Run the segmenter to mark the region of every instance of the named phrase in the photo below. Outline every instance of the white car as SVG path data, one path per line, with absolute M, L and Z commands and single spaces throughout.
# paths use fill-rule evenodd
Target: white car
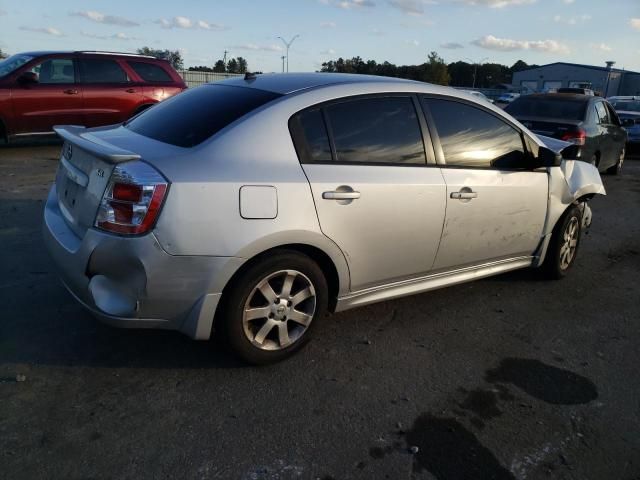
M 497 102 L 504 103 L 510 103 L 520 97 L 519 93 L 510 92 L 502 95 L 497 99 Z

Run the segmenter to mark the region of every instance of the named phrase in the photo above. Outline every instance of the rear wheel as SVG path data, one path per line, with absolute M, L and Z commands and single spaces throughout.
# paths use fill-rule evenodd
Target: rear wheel
M 581 236 L 581 229 L 582 215 L 580 209 L 576 206 L 571 206 L 558 223 L 554 229 L 550 243 L 542 269 L 546 277 L 552 279 L 560 279 L 566 276 L 573 265 L 577 254 Z
M 320 267 L 308 257 L 298 252 L 283 250 L 272 254 L 247 269 L 233 284 L 224 305 L 222 332 L 234 352 L 245 361 L 252 364 L 267 364 L 282 360 L 296 352 L 308 342 L 318 319 L 325 313 L 327 305 L 327 283 Z
M 623 149 L 616 164 L 613 166 L 607 169 L 606 173 L 613 175 L 617 175 L 621 172 L 624 161 L 625 155 L 625 149 Z

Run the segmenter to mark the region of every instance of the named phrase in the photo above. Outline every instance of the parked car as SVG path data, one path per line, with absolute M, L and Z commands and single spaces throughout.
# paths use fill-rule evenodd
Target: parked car
M 612 97 L 608 99 L 618 115 L 623 126 L 627 132 L 627 143 L 634 144 L 640 143 L 640 96 L 628 96 L 626 97 Z
M 25 52 L 0 61 L 0 142 L 13 140 L 22 136 L 31 135 L 53 134 L 53 125 L 58 124 L 69 124 L 84 125 L 89 127 L 121 123 L 152 105 L 181 92 L 186 86 L 183 80 L 167 61 L 148 56 L 120 53 L 96 52 Z
M 535 133 L 567 141 L 579 146 L 579 158 L 597 167 L 600 172 L 616 174 L 621 170 L 624 160 L 627 135 L 615 110 L 605 99 L 588 95 L 555 93 L 553 94 L 535 94 L 520 98 L 505 108 L 507 112 L 516 118 Z
M 71 126 L 55 128 L 64 141 L 56 179 L 44 210 L 44 240 L 65 285 L 94 315 L 115 326 L 176 329 L 196 339 L 208 339 L 214 328 L 248 363 L 266 363 L 283 359 L 303 346 L 327 309 L 335 312 L 526 267 L 541 267 L 553 279 L 566 275 L 574 264 L 583 228 L 591 222 L 587 200 L 604 191 L 597 169 L 583 162 L 563 161 L 559 152 L 570 144 L 549 138 L 552 149 L 502 110 L 446 87 L 383 77 L 323 73 L 247 76 L 191 89 L 145 112 L 124 125 L 89 129 Z
M 510 103 L 520 97 L 520 93 L 508 92 L 510 93 L 505 93 L 499 96 L 497 100 L 497 102 L 502 103 Z
M 594 96 L 595 94 L 593 90 L 588 88 L 576 87 L 563 87 L 558 89 L 557 88 L 556 93 L 570 93 L 586 95 L 590 96 Z
M 489 98 L 481 92 L 476 90 L 459 90 L 461 91 L 474 96 L 489 103 L 494 103 L 494 101 L 493 100 Z

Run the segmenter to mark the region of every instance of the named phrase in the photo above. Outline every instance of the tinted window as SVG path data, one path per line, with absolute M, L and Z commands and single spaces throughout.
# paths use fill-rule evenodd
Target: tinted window
M 197 145 L 210 137 L 231 123 L 253 110 L 280 96 L 275 93 L 249 88 L 218 85 L 206 85 L 191 89 L 160 103 L 142 113 L 126 124 L 127 128 L 142 135 L 167 143 L 182 147 L 191 147 Z
M 152 64 L 143 62 L 137 62 L 129 61 L 128 63 L 139 76 L 144 80 L 148 82 L 154 83 L 159 82 L 172 82 L 172 79 L 168 73 L 164 69 L 157 65 Z
M 425 164 L 426 160 L 422 136 L 413 102 L 410 97 L 387 97 L 383 98 L 372 98 L 349 101 L 328 106 L 326 110 L 330 124 L 338 162 L 393 163 L 408 164 Z
M 517 118 L 526 117 L 545 117 L 561 119 L 583 120 L 588 102 L 580 98 L 574 99 L 561 96 L 555 97 L 552 95 L 543 97 L 532 96 L 520 97 L 505 108 L 508 113 Z
M 611 103 L 617 111 L 631 111 L 640 112 L 640 101 L 612 101 Z
M 18 54 L 20 55 L 14 55 L 10 57 L 0 61 L 0 77 L 7 75 L 20 67 L 34 58 L 30 56 L 26 55 Z
M 609 116 L 605 105 L 603 102 L 597 102 L 595 105 L 596 110 L 598 119 L 600 124 L 609 124 L 610 122 Z
M 71 59 L 56 58 L 47 60 L 37 65 L 30 70 L 38 75 L 38 81 L 42 84 L 58 84 L 75 83 L 75 74 L 73 62 Z
M 435 99 L 424 99 L 433 118 L 439 137 L 445 160 L 448 165 L 471 167 L 517 168 L 525 165 L 526 157 L 521 136 L 518 131 L 497 117 L 480 109 L 458 102 Z
M 129 80 L 125 72 L 116 61 L 107 59 L 80 59 L 80 67 L 81 81 L 84 83 L 124 83 Z
M 300 161 L 305 162 L 322 162 L 331 161 L 332 157 L 329 140 L 321 110 L 316 109 L 305 111 L 292 118 L 291 127 Z
M 616 112 L 612 106 L 608 104 L 605 104 L 610 121 L 610 123 L 614 125 L 619 126 L 621 125 L 619 118 Z

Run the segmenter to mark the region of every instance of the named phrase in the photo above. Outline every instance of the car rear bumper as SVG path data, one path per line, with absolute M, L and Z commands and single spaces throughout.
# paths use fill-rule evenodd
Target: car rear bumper
M 209 339 L 214 316 L 223 286 L 242 263 L 242 259 L 230 257 L 188 256 L 172 256 L 164 251 L 153 234 L 137 237 L 120 237 L 89 228 L 81 239 L 67 225 L 58 206 L 55 185 L 50 192 L 45 206 L 43 230 L 45 245 L 53 259 L 58 273 L 64 284 L 74 297 L 99 319 L 113 326 L 129 328 L 158 328 L 178 330 L 196 339 Z

